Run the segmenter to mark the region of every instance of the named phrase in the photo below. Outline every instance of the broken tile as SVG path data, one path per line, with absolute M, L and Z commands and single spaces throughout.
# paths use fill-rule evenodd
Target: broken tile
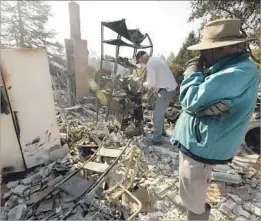
M 47 185 L 51 188 L 52 187 L 53 187 L 58 183 L 63 180 L 63 176 L 61 175 L 49 181 Z
M 250 183 L 251 188 L 256 188 L 259 182 L 260 184 L 260 181 L 255 178 L 253 178 Z
M 25 204 L 20 204 L 16 206 L 9 210 L 8 215 L 8 220 L 20 220 L 22 219 L 27 207 Z
M 245 217 L 243 216 L 239 216 L 235 219 L 237 220 L 241 220 L 239 221 L 244 220 L 249 220 Z
M 12 190 L 9 190 L 8 192 L 4 194 L 2 198 L 5 199 L 11 196 L 12 192 Z
M 234 213 L 238 215 L 239 216 L 243 216 L 249 219 L 251 214 L 243 209 L 241 205 L 238 205 L 234 208 L 233 213 Z
M 223 202 L 219 208 L 219 211 L 228 216 L 232 219 L 235 219 L 236 218 L 235 214 L 232 213 L 232 211 L 228 210 L 224 203 Z
M 39 172 L 37 173 L 22 180 L 21 179 L 21 183 L 26 185 L 32 183 L 36 183 L 40 181 L 41 181 L 42 177 L 40 173 Z
M 68 144 L 66 144 L 61 147 L 62 148 L 54 149 L 50 154 L 50 161 L 55 161 L 59 159 L 63 158 L 69 153 L 69 149 Z
M 252 213 L 257 216 L 261 216 L 261 209 L 258 207 L 250 203 L 244 203 L 243 206 L 244 209 L 249 212 Z
M 21 196 L 24 195 L 25 190 L 29 189 L 29 186 L 19 185 L 18 185 L 13 189 L 12 190 L 13 193 Z
M 7 182 L 6 187 L 10 189 L 13 188 L 18 185 L 20 181 L 13 181 L 8 183 Z
M 68 202 L 66 203 L 67 202 L 62 202 L 61 206 L 63 210 L 64 209 L 67 208 L 71 208 L 76 204 L 72 202 Z
M 48 199 L 41 201 L 39 207 L 37 209 L 37 214 L 42 213 L 40 212 L 44 212 L 51 211 L 53 208 L 53 200 L 51 199 Z
M 233 160 L 245 163 L 249 163 L 252 164 L 253 162 L 253 164 L 257 162 L 260 156 L 261 155 L 255 154 L 251 155 L 248 155 L 243 157 L 237 156 L 234 157 Z
M 226 165 L 215 165 L 213 168 L 214 171 L 220 172 L 224 172 L 225 174 L 229 169 L 230 171 L 230 166 Z
M 42 186 L 41 182 L 40 184 L 35 185 L 30 187 L 31 194 L 32 193 L 34 193 L 40 190 Z
M 62 190 L 76 197 L 78 197 L 82 195 L 93 183 L 92 181 L 89 181 L 82 178 L 76 175 L 74 176 L 62 184 L 61 187 Z
M 240 176 L 237 174 L 233 174 L 218 172 L 212 172 L 212 177 L 210 178 L 214 181 L 218 181 L 228 183 L 234 184 L 238 184 L 242 183 L 242 181 L 241 176 Z
M 252 214 L 251 213 L 250 220 L 254 221 L 259 220 L 260 220 L 256 215 Z
M 65 203 L 69 203 L 74 201 L 77 197 L 71 195 L 64 192 L 60 192 L 62 201 Z
M 228 196 L 230 196 L 234 202 L 238 204 L 238 205 L 242 205 L 243 204 L 243 200 L 237 195 L 232 194 L 228 194 Z
M 251 198 L 249 194 L 249 188 L 248 190 L 247 186 L 243 186 L 241 187 L 237 187 L 236 190 L 237 195 L 243 200 L 249 200 Z
M 170 184 L 165 184 L 161 186 L 158 185 L 156 188 L 155 193 L 159 198 L 163 198 L 171 187 L 175 184 L 171 183 L 168 183 Z
M 30 198 L 30 203 L 34 203 L 40 200 L 50 192 L 50 190 L 48 189 L 46 189 L 40 192 L 37 192 L 31 195 Z
M 231 199 L 229 199 L 223 204 L 223 208 L 224 206 L 227 210 L 231 211 L 235 210 L 233 209 L 238 205 Z
M 52 171 L 53 167 L 56 163 L 57 162 L 54 162 L 50 164 L 45 167 L 41 168 L 39 172 L 43 179 L 44 178 L 46 177 L 49 176 Z
M 230 185 L 226 185 L 225 187 L 227 195 L 228 193 L 232 193 L 232 187 Z

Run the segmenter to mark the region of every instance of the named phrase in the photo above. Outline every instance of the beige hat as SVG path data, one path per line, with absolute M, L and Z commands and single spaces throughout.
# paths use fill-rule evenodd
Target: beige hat
M 220 19 L 213 21 L 206 24 L 203 30 L 203 36 L 200 43 L 190 46 L 186 49 L 191 50 L 204 50 L 214 48 L 223 47 L 225 46 L 237 44 L 253 40 L 255 39 L 251 38 L 253 39 L 247 38 L 243 38 L 240 31 L 241 24 L 241 20 L 237 19 Z

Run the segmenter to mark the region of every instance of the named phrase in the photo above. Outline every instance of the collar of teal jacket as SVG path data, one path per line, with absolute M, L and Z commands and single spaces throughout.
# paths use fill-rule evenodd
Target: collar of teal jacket
M 228 65 L 230 65 L 234 63 L 238 63 L 239 61 L 248 59 L 250 55 L 249 52 L 240 52 L 238 53 L 224 57 L 209 68 L 205 70 L 205 75 L 209 75 L 217 72 L 223 69 Z

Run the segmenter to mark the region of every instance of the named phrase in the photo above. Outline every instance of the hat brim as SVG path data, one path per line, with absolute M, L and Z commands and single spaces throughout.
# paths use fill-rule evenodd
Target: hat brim
M 187 50 L 204 50 L 216 48 L 232 45 L 238 44 L 246 42 L 256 40 L 253 38 L 246 38 L 242 39 L 237 39 L 233 40 L 210 42 L 202 42 L 188 47 Z

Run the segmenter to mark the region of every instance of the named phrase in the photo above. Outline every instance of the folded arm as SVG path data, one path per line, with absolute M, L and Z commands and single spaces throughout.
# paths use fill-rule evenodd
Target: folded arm
M 180 93 L 180 100 L 183 110 L 196 114 L 205 109 L 205 108 L 218 103 L 221 101 L 231 105 L 231 99 L 238 96 L 247 88 L 252 77 L 240 70 L 233 67 L 220 71 L 205 78 L 202 72 L 193 72 L 185 76 L 181 86 Z

